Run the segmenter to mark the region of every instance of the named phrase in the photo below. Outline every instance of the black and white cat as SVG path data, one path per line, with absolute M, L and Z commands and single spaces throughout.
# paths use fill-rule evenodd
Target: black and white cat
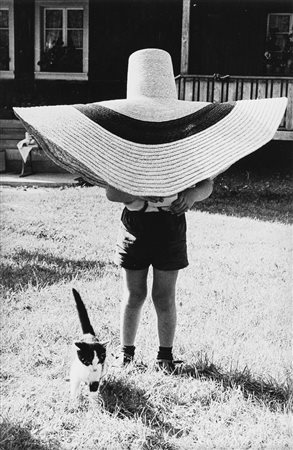
M 71 367 L 70 376 L 70 384 L 71 398 L 74 399 L 78 396 L 80 383 L 84 382 L 89 385 L 89 390 L 94 393 L 98 390 L 101 378 L 106 374 L 106 345 L 99 342 L 96 336 L 89 319 L 86 308 L 78 292 L 74 289 L 72 289 L 83 333 L 83 338 L 79 341 L 75 343 L 76 353 Z

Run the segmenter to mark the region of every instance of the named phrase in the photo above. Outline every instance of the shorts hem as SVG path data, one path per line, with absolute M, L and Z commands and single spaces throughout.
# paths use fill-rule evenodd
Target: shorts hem
M 147 266 L 140 267 L 136 267 L 128 266 L 123 264 L 119 264 L 118 266 L 124 269 L 129 270 L 144 270 L 149 268 L 151 264 Z
M 121 263 L 116 263 L 118 266 L 124 269 L 129 270 L 143 270 L 148 269 L 151 265 L 154 269 L 162 271 L 169 271 L 180 270 L 185 268 L 189 266 L 189 263 L 182 264 L 178 265 L 170 266 L 166 268 L 166 266 L 164 266 L 160 267 L 151 263 L 147 265 L 143 266 L 137 266 L 133 267 L 133 266 Z
M 169 271 L 180 270 L 185 268 L 188 267 L 189 263 L 185 263 L 185 264 L 170 266 L 167 269 L 166 266 L 160 267 L 156 266 L 158 265 L 153 265 L 153 268 L 162 271 Z

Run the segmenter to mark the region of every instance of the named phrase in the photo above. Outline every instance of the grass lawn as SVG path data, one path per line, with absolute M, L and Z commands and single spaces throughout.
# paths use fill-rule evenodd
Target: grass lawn
M 290 189 L 288 177 L 265 180 L 245 172 L 241 175 L 219 177 L 213 197 L 187 214 L 190 266 L 180 273 L 177 296 L 178 308 L 178 326 L 174 354 L 188 363 L 181 375 L 168 376 L 154 371 L 153 366 L 157 345 L 155 313 L 149 298 L 146 303 L 137 340 L 137 361 L 144 364 L 130 366 L 124 370 L 111 368 L 98 396 L 90 396 L 86 388 L 82 387 L 81 398 L 77 406 L 70 402 L 68 376 L 73 342 L 81 334 L 71 290 L 74 286 L 81 294 L 88 308 L 93 325 L 101 339 L 109 341 L 109 360 L 113 359 L 119 344 L 119 305 L 121 297 L 121 280 L 119 271 L 112 261 L 121 206 L 108 203 L 101 189 L 94 187 L 80 187 L 60 189 L 3 188 L 1 195 L 2 284 L 3 288 L 1 315 L 1 449 L 80 450 L 161 449 L 165 450 L 254 449 L 282 450 L 292 448 L 292 425 L 290 421 L 292 402 L 291 330 L 292 326 L 291 284 L 292 264 L 291 254 Z

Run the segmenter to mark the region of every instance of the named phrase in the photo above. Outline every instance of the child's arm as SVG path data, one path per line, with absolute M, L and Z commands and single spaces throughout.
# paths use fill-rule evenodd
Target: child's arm
M 150 201 L 155 202 L 159 202 L 163 200 L 163 198 L 161 197 L 157 197 L 153 196 L 149 197 L 142 197 L 134 196 L 130 194 L 120 191 L 112 186 L 108 185 L 107 184 L 106 191 L 106 195 L 107 199 L 113 202 L 118 202 L 126 204 L 130 204 L 136 200 Z
M 106 190 L 106 196 L 109 201 L 122 203 L 126 204 L 131 203 L 138 198 L 134 196 L 121 191 L 109 185 L 107 185 Z
M 181 215 L 187 211 L 192 207 L 194 203 L 199 202 L 206 199 L 212 194 L 213 188 L 213 180 L 209 179 L 206 179 L 197 184 L 195 187 L 187 189 L 182 192 L 178 195 L 178 199 L 173 202 L 170 207 L 171 212 L 177 215 Z

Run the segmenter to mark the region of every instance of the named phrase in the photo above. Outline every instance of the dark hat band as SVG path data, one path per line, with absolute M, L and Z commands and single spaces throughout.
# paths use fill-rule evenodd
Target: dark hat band
M 115 135 L 132 142 L 149 145 L 156 144 L 162 144 L 177 141 L 194 135 L 208 128 L 217 123 L 229 114 L 234 109 L 234 104 L 230 103 L 212 103 L 195 112 L 180 118 L 161 122 L 145 121 L 135 119 L 98 104 L 74 105 L 75 108 L 95 123 L 98 124 Z

